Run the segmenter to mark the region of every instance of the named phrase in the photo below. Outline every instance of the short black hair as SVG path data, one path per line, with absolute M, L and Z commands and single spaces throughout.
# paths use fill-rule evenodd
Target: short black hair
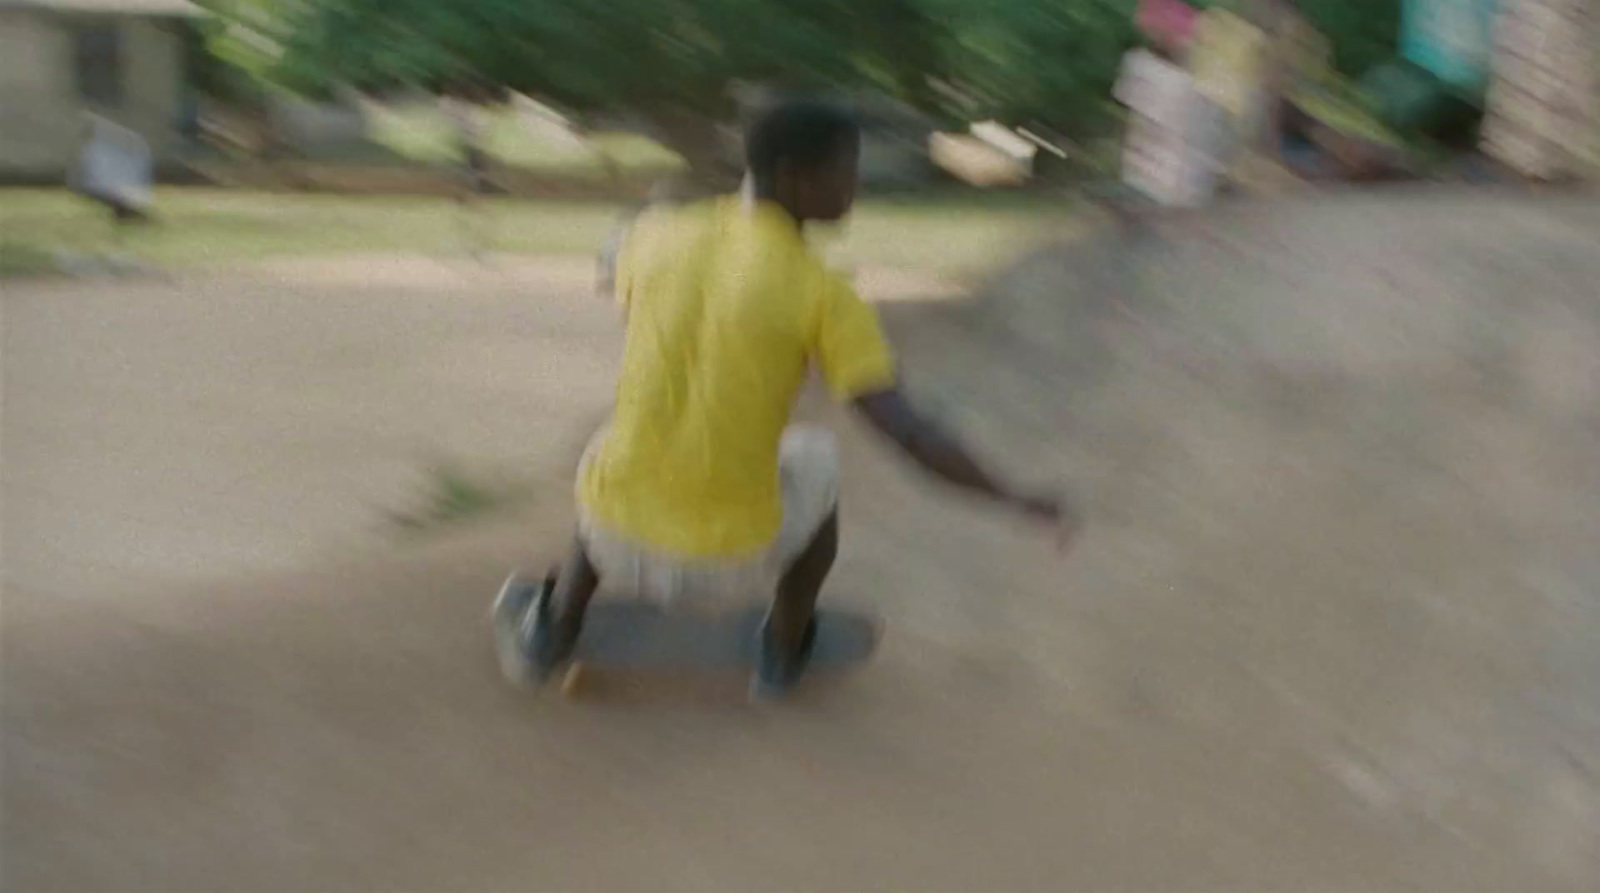
M 781 160 L 801 168 L 816 168 L 835 158 L 840 151 L 859 144 L 860 128 L 855 116 L 842 107 L 815 101 L 788 101 L 771 107 L 756 117 L 747 130 L 745 146 L 747 166 L 757 185 L 771 185 Z

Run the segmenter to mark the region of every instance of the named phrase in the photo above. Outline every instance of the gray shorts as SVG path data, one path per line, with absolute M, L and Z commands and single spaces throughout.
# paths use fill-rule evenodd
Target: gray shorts
M 754 599 L 772 598 L 779 576 L 801 555 L 837 507 L 840 464 L 836 439 L 825 429 L 797 425 L 784 432 L 779 450 L 779 474 L 783 513 L 780 531 L 769 547 L 746 557 L 717 560 L 687 558 L 660 552 L 608 530 L 579 506 L 579 537 L 606 590 L 679 606 L 713 610 L 744 606 Z M 580 476 L 605 436 L 604 430 L 591 443 L 580 466 Z

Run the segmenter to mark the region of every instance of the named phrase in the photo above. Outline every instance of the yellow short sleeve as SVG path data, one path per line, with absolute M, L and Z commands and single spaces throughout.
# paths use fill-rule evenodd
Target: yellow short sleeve
M 611 280 L 615 302 L 626 318 L 631 307 L 631 299 L 635 281 L 638 251 L 636 246 L 645 239 L 640 230 L 640 221 L 637 216 L 634 221 L 622 228 L 616 235 L 612 250 L 612 273 Z
M 895 361 L 876 310 L 861 300 L 847 281 L 833 274 L 824 274 L 818 301 L 812 360 L 817 365 L 832 396 L 841 403 L 894 385 L 896 378 Z

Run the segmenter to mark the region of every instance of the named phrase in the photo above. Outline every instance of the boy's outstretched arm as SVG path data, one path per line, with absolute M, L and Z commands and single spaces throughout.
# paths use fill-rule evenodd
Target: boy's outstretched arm
M 872 426 L 898 445 L 926 471 L 956 487 L 1008 505 L 1033 518 L 1062 525 L 1063 536 L 1071 536 L 1075 524 L 1063 499 L 1055 495 L 1027 493 L 1003 483 L 984 469 L 958 441 L 933 420 L 919 413 L 898 389 L 890 388 L 861 396 L 852 403 Z

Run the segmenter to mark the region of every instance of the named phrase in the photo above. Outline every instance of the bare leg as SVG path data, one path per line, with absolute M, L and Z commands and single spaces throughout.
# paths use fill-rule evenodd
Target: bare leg
M 838 513 L 836 508 L 823 523 L 806 548 L 785 572 L 779 582 L 767 631 L 767 644 L 778 654 L 788 658 L 798 656 L 814 615 L 815 606 L 822 587 L 835 562 L 839 544 L 839 526 Z
M 508 584 L 496 606 L 497 625 L 503 624 L 500 645 L 503 671 L 514 680 L 541 680 L 569 659 L 576 646 L 587 606 L 598 586 L 598 574 L 587 556 L 579 539 L 575 537 L 561 570 L 548 577 L 538 594 L 520 602 L 507 600 L 517 591 Z
M 580 538 L 575 536 L 565 560 L 559 571 L 551 600 L 551 615 L 564 639 L 569 634 L 574 638 L 581 625 L 586 610 L 599 585 L 598 574 L 588 557 Z

